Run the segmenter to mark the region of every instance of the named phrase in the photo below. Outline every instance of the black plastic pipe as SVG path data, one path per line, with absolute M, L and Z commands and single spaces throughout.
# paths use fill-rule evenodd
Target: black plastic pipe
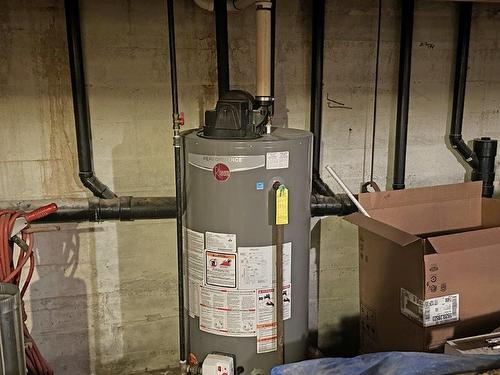
M 103 183 L 98 178 L 94 173 L 93 162 L 91 125 L 85 81 L 80 24 L 79 0 L 65 0 L 65 7 L 68 49 L 74 112 L 77 143 L 77 148 L 79 168 L 79 176 L 84 186 L 90 190 L 94 196 L 101 198 L 113 198 L 117 196 Z
M 452 148 L 456 150 L 463 159 L 474 169 L 479 169 L 479 161 L 475 153 L 468 146 L 462 138 L 463 115 L 464 109 L 466 88 L 470 34 L 471 29 L 472 3 L 469 2 L 459 3 L 459 14 L 455 70 L 453 100 L 451 126 L 449 138 Z
M 347 195 L 343 194 L 337 194 L 333 196 L 325 196 L 318 194 L 311 194 L 311 216 L 315 217 L 320 216 L 344 216 L 352 213 L 357 211 L 357 208 L 348 197 Z
M 181 367 L 186 367 L 186 347 L 185 312 L 183 274 L 184 276 L 183 243 L 183 214 L 184 198 L 182 182 L 181 149 L 180 129 L 181 121 L 179 114 L 177 78 L 176 52 L 175 41 L 175 21 L 173 4 L 174 0 L 167 0 L 168 33 L 169 39 L 169 47 L 171 78 L 172 100 L 173 122 L 173 133 L 174 153 L 175 175 L 176 205 L 176 226 L 177 248 L 177 265 L 178 289 L 179 343 L 179 358 Z
M 334 193 L 325 182 L 321 179 L 320 172 L 321 149 L 322 129 L 323 74 L 324 54 L 325 14 L 325 0 L 313 0 L 312 38 L 312 51 L 311 74 L 311 93 L 310 116 L 310 130 L 313 134 L 313 173 L 312 184 L 313 192 L 320 195 L 333 197 Z
M 122 197 L 109 199 L 93 198 L 73 198 L 49 199 L 29 201 L 0 201 L 0 209 L 5 210 L 11 210 L 30 211 L 40 207 L 45 206 L 51 203 L 55 203 L 59 206 L 57 212 L 37 221 L 37 223 L 58 223 L 81 222 L 124 221 L 160 219 L 170 219 L 176 217 L 176 201 L 175 197 L 141 197 L 122 196 Z
M 473 151 L 479 162 L 479 168 L 472 170 L 471 177 L 471 181 L 483 181 L 482 190 L 482 196 L 489 198 L 493 196 L 494 191 L 495 169 L 495 159 L 497 152 L 497 140 L 486 137 L 473 139 Z
M 311 76 L 311 97 L 310 120 L 310 130 L 313 134 L 313 176 L 317 178 L 320 176 L 321 143 L 322 121 L 322 103 L 323 67 L 324 45 L 325 6 L 325 0 L 313 0 L 312 39 L 312 53 Z
M 228 35 L 227 10 L 227 0 L 214 0 L 214 8 L 216 31 L 217 66 L 219 99 L 230 89 L 229 60 Z
M 170 219 L 177 218 L 177 205 L 175 197 L 137 197 L 124 196 L 117 198 L 110 199 L 92 198 L 60 198 L 56 199 L 0 201 L 0 210 L 13 210 L 30 211 L 55 202 L 58 206 L 57 212 L 37 221 L 37 223 L 60 223 L 83 222 L 124 221 L 164 219 Z M 311 197 L 311 216 L 321 216 L 334 215 L 345 216 L 358 210 L 345 194 L 338 194 L 334 196 L 324 196 L 314 193 Z
M 393 190 L 405 189 L 405 177 L 406 155 L 410 90 L 411 72 L 411 63 L 413 32 L 414 10 L 414 0 L 404 0 L 400 2 L 402 7 L 401 12 L 401 25 L 400 48 L 398 89 L 396 127 L 393 184 Z

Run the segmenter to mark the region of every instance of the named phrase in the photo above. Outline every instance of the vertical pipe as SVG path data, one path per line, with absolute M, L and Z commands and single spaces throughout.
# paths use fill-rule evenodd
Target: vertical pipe
M 262 102 L 271 102 L 271 43 L 271 14 L 272 2 L 268 0 L 266 1 L 257 1 L 256 4 L 256 99 Z
M 227 0 L 214 0 L 214 8 L 216 28 L 216 38 L 217 60 L 218 85 L 219 97 L 220 98 L 228 91 L 230 87 L 229 64 L 228 32 L 227 13 Z
M 452 148 L 456 150 L 465 161 L 474 169 L 479 169 L 479 162 L 476 154 L 468 146 L 462 138 L 462 129 L 467 77 L 468 59 L 470 37 L 472 10 L 472 3 L 469 2 L 459 3 L 459 12 L 456 59 L 454 82 L 453 102 L 451 124 L 450 133 L 449 137 Z
M 179 113 L 178 98 L 177 73 L 176 59 L 175 36 L 174 13 L 173 4 L 173 0 L 167 0 L 168 29 L 169 46 L 170 66 L 171 90 L 172 110 L 174 115 Z
M 186 365 L 185 312 L 183 274 L 184 276 L 183 251 L 183 230 L 182 226 L 183 214 L 183 192 L 181 176 L 182 176 L 181 165 L 181 151 L 180 130 L 181 120 L 179 116 L 177 78 L 176 61 L 174 11 L 173 4 L 174 0 L 167 0 L 168 28 L 171 78 L 172 96 L 173 120 L 173 135 L 174 149 L 176 204 L 177 263 L 178 267 L 177 271 L 178 277 L 178 301 L 179 335 L 179 356 L 181 368 L 184 370 Z
M 86 88 L 81 36 L 79 2 L 78 0 L 65 0 L 65 11 L 69 62 L 74 113 L 79 170 L 79 176 L 82 182 L 96 197 L 103 198 L 113 198 L 117 196 L 104 184 L 95 175 L 93 167 L 92 135 L 87 93 Z
M 398 94 L 397 108 L 396 129 L 394 168 L 393 185 L 393 190 L 405 189 L 405 175 L 406 153 L 407 141 L 408 119 L 410 89 L 411 67 L 412 42 L 414 11 L 414 0 L 402 0 L 401 29 L 400 50 L 399 71 Z
M 276 0 L 272 0 L 271 19 L 271 97 L 274 98 L 275 96 L 275 76 L 276 54 Z M 274 105 L 272 109 L 274 115 Z
M 454 89 L 452 113 L 452 134 L 462 135 L 462 131 L 463 117 L 465 98 L 467 75 L 470 34 L 471 24 L 472 4 L 468 2 L 459 3 L 459 11 L 458 30 L 456 52 L 456 60 L 454 82 Z
M 325 9 L 325 0 L 313 0 L 313 7 L 312 34 L 312 49 L 311 94 L 310 130 L 313 134 L 313 177 L 319 177 L 321 148 L 322 108 L 323 65 L 324 43 Z

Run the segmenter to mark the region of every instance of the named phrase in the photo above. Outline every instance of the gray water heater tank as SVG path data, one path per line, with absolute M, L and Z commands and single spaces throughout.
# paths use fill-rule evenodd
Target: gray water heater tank
M 271 368 L 282 363 L 276 351 L 275 298 L 273 279 L 275 282 L 275 240 L 274 236 L 275 194 L 272 186 L 277 180 L 288 188 L 288 224 L 284 226 L 283 265 L 284 351 L 285 363 L 305 359 L 308 331 L 308 300 L 312 134 L 308 132 L 294 129 L 273 128 L 271 133 L 252 140 L 231 140 L 202 138 L 195 129 L 183 133 L 185 197 L 185 243 L 184 247 L 186 310 L 189 315 L 188 330 L 188 346 L 191 360 L 202 361 L 207 354 L 215 352 L 234 355 L 237 368 L 244 374 L 269 374 Z

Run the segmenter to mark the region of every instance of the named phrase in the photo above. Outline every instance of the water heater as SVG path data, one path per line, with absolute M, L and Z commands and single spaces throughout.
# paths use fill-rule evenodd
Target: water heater
M 235 132 L 232 126 L 234 118 L 247 116 L 248 112 L 243 105 L 218 106 L 218 113 L 207 114 L 208 119 L 231 130 L 226 138 L 223 131 L 211 129 L 205 133 L 198 129 L 182 133 L 183 145 L 185 200 L 185 240 L 184 251 L 186 304 L 185 309 L 189 317 L 187 337 L 191 363 L 201 362 L 209 355 L 234 357 L 235 374 L 269 374 L 271 368 L 282 363 L 283 359 L 277 349 L 276 310 L 276 298 L 282 298 L 284 326 L 284 362 L 294 362 L 305 358 L 308 330 L 308 298 L 312 135 L 307 131 L 273 127 L 255 137 L 250 136 L 256 129 L 254 120 L 245 118 L 249 131 Z M 272 188 L 278 184 L 286 188 L 287 224 L 283 226 L 282 256 L 283 286 L 276 288 L 276 191 Z

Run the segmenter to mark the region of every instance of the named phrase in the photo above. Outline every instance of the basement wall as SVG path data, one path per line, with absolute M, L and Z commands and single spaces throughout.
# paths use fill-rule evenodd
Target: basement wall
M 67 224 L 57 233 L 38 235 L 37 269 L 25 302 L 33 335 L 57 374 L 131 374 L 175 366 L 177 359 L 177 318 L 175 220 L 166 220 L 129 223 Z M 173 162 L 166 8 L 165 0 L 82 0 L 81 13 L 96 170 L 98 177 L 120 195 L 174 195 Z M 76 146 L 62 0 L 0 0 L 0 199 L 28 199 L 89 196 L 77 178 Z M 375 61 L 378 2 L 369 0 L 328 0 L 326 17 L 322 163 L 331 165 L 355 192 L 370 176 Z M 456 14 L 454 3 L 416 0 L 406 182 L 408 187 L 463 182 L 466 170 L 445 144 L 450 119 Z M 328 354 L 342 354 L 356 350 L 358 302 L 357 281 L 357 232 L 354 226 L 332 216 L 314 227 L 313 243 L 319 286 L 313 284 L 312 306 L 319 305 L 319 313 L 311 312 L 311 324 L 318 334 L 321 348 Z M 310 105 L 311 1 L 289 0 L 277 2 L 276 125 L 308 129 Z M 180 109 L 185 112 L 186 128 L 199 127 L 205 110 L 215 106 L 217 86 L 213 15 L 198 8 L 189 0 L 176 0 L 175 4 Z M 485 135 L 500 139 L 500 5 L 475 4 L 474 8 L 466 105 L 464 117 L 464 140 Z M 378 110 L 375 143 L 374 179 L 382 188 L 391 188 L 399 45 L 399 1 L 383 1 Z M 254 91 L 254 11 L 250 9 L 229 17 L 232 87 Z M 344 105 L 329 109 L 327 97 Z M 323 177 L 335 191 L 339 189 L 324 172 Z

